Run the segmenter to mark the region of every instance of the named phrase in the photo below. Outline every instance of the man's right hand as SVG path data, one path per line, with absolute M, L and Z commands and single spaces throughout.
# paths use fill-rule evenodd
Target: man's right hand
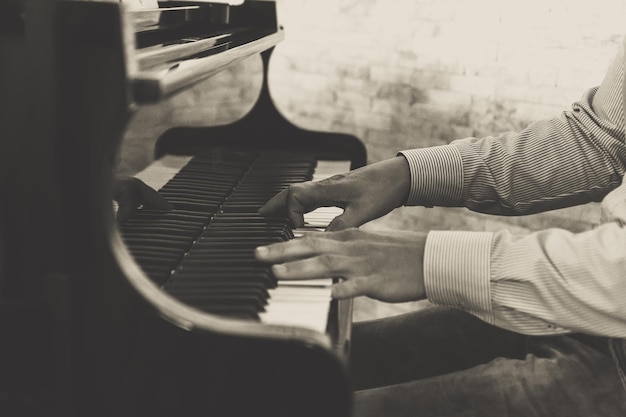
M 408 197 L 410 189 L 410 171 L 408 163 L 404 157 L 399 156 L 394 158 L 363 167 L 345 174 L 337 175 L 321 181 L 295 184 L 275 196 L 260 209 L 259 213 L 265 216 L 287 216 L 295 228 L 304 226 L 303 215 L 317 208 L 327 206 L 336 206 L 344 209 L 344 213 L 333 220 L 326 229 L 330 231 L 335 231 L 358 226 L 382 216 L 405 203 Z

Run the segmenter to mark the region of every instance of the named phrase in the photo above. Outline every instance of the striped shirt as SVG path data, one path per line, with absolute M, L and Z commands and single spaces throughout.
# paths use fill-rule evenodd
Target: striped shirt
M 447 145 L 400 152 L 410 164 L 412 185 L 407 205 L 465 207 L 478 212 L 506 215 L 522 215 L 602 200 L 602 207 L 612 220 L 587 232 L 575 233 L 555 228 L 518 236 L 508 232 L 430 231 L 427 238 L 424 263 L 424 274 L 427 298 L 434 303 L 463 309 L 496 326 L 527 334 L 541 335 L 575 332 L 626 338 L 626 183 L 623 179 L 626 168 L 626 150 L 624 120 L 624 49 L 622 45 L 602 84 L 587 91 L 581 99 L 557 117 L 534 123 L 519 133 L 508 133 L 493 137 L 462 139 Z

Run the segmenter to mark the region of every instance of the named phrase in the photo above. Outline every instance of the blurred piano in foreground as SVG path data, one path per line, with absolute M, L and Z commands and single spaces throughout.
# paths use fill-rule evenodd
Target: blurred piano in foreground
M 0 7 L 1 20 L 10 23 L 0 27 L 1 130 L 0 277 L 0 415 L 127 416 L 345 416 L 350 414 L 351 388 L 346 370 L 349 348 L 351 305 L 329 301 L 328 279 L 297 286 L 278 286 L 266 267 L 255 262 L 251 251 L 258 245 L 294 237 L 287 219 L 261 219 L 255 211 L 272 195 L 292 183 L 366 164 L 364 145 L 351 135 L 304 131 L 284 119 L 273 105 L 267 83 L 268 62 L 274 46 L 283 39 L 283 30 L 277 21 L 274 1 L 158 2 L 159 8 L 139 9 L 115 2 L 7 0 Z M 157 140 L 154 164 L 138 175 L 174 203 L 171 212 L 140 211 L 117 228 L 111 208 L 112 174 L 122 135 L 135 107 L 159 101 L 257 53 L 264 63 L 264 80 L 257 104 L 245 117 L 229 125 L 201 128 L 173 127 Z M 330 220 L 326 212 L 307 217 L 313 230 Z

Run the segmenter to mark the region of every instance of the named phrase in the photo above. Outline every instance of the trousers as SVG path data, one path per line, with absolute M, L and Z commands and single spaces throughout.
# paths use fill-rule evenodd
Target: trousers
M 433 307 L 398 316 L 353 324 L 350 370 L 355 388 L 353 417 L 401 417 L 406 416 L 423 417 L 626 417 L 626 391 L 620 381 L 617 369 L 607 348 L 606 339 L 583 335 L 526 336 L 492 326 L 463 311 L 438 307 Z

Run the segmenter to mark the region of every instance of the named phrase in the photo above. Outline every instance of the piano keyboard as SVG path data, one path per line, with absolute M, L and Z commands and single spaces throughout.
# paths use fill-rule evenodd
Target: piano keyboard
M 297 237 L 301 234 L 322 230 L 342 210 L 337 208 L 321 208 L 305 215 L 305 228 L 294 231 L 284 218 L 264 218 L 256 212 L 270 198 L 293 183 L 309 180 L 317 180 L 349 170 L 350 161 L 316 161 L 311 155 L 273 151 L 250 152 L 217 148 L 211 152 L 193 157 L 168 155 L 156 161 L 136 176 L 161 194 L 173 204 L 174 210 L 165 212 L 141 209 L 120 226 L 120 231 L 129 251 L 146 274 L 166 292 L 188 305 L 209 313 L 230 317 L 257 320 L 263 323 L 296 326 L 325 332 L 331 305 L 330 287 L 333 279 L 276 282 L 268 265 L 257 262 L 254 258 L 255 247 Z

